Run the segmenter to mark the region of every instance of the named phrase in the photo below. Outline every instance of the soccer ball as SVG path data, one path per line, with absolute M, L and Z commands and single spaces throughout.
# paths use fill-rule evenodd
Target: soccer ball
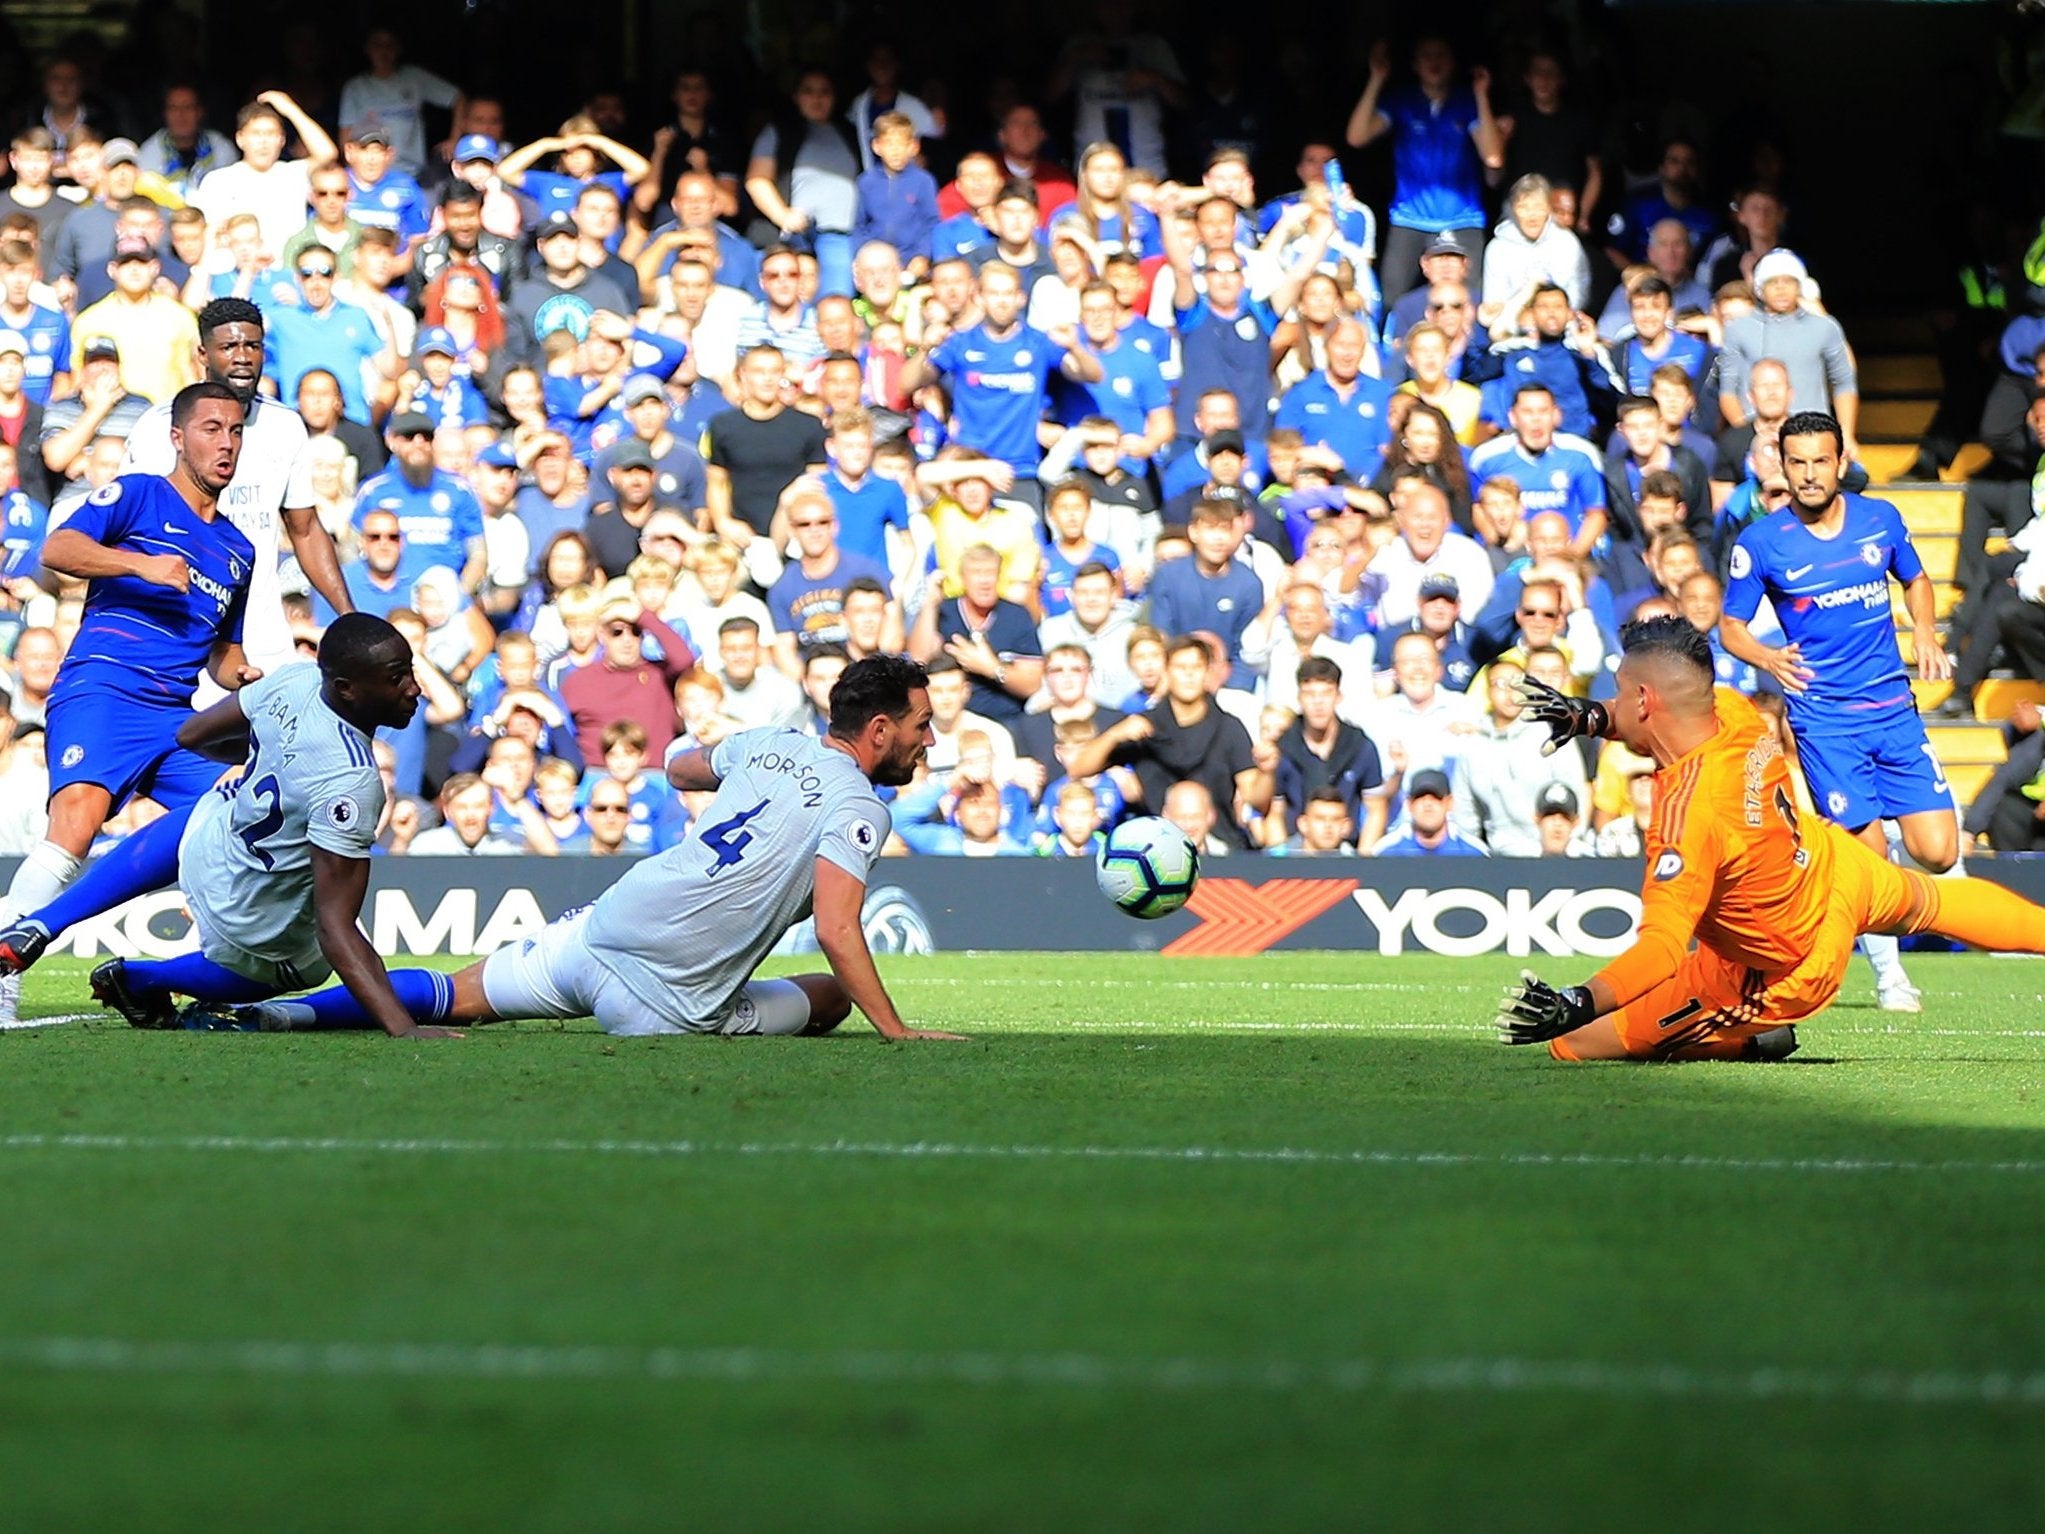
M 1165 819 L 1141 816 L 1116 826 L 1105 838 L 1097 863 L 1097 881 L 1102 893 L 1126 914 L 1142 919 L 1157 919 L 1177 911 L 1189 900 L 1199 876 L 1200 852 L 1184 833 Z

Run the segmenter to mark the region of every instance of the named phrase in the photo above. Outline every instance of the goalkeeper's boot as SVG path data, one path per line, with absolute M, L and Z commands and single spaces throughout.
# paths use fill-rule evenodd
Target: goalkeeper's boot
M 23 916 L 0 930 L 0 974 L 17 976 L 32 967 L 46 951 L 52 939 L 51 932 L 39 922 Z
M 179 1025 L 168 992 L 145 990 L 129 984 L 123 960 L 117 958 L 108 961 L 92 971 L 89 982 L 92 996 L 104 1006 L 116 1011 L 134 1028 L 152 1030 L 171 1030 Z
M 1800 1044 L 1794 1026 L 1786 1025 L 1755 1035 L 1747 1040 L 1741 1058 L 1750 1061 L 1772 1062 L 1786 1059 L 1798 1051 Z

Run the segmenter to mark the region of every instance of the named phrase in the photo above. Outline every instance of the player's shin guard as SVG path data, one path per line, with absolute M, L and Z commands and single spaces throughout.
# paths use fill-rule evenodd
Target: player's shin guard
M 1912 924 L 1911 931 L 1930 931 L 1989 951 L 2045 953 L 2045 910 L 1998 884 L 1980 878 L 1926 880 L 1934 898 L 1929 913 Z
M 335 985 L 317 992 L 272 1004 L 273 1009 L 289 1021 L 291 1030 L 378 1030 L 381 1026 L 344 985 Z M 452 978 L 438 971 L 401 969 L 388 972 L 391 985 L 401 1005 L 420 1024 L 443 1022 L 452 1012 L 454 995 Z
M 275 994 L 275 987 L 228 970 L 201 954 L 190 954 L 163 961 L 128 961 L 124 966 L 125 979 L 132 990 L 176 993 L 206 1002 L 230 1005 L 257 1002 Z
M 169 813 L 124 840 L 95 862 L 88 873 L 41 907 L 26 913 L 54 936 L 83 921 L 110 911 L 131 899 L 173 885 L 177 880 L 179 846 L 195 805 Z

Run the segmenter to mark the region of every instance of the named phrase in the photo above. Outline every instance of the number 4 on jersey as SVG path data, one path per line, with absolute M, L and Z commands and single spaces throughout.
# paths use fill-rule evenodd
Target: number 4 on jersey
M 737 864 L 754 838 L 753 833 L 746 827 L 767 808 L 768 801 L 763 800 L 753 806 L 705 829 L 701 835 L 702 843 L 716 851 L 716 861 L 707 872 L 713 876 L 724 868 Z

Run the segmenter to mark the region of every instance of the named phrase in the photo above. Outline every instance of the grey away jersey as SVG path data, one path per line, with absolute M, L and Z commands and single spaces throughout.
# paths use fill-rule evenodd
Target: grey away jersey
M 368 737 L 331 711 L 321 698 L 322 675 L 314 665 L 297 665 L 251 683 L 238 694 L 251 728 L 252 750 L 241 779 L 201 799 L 180 844 L 180 882 L 202 932 L 261 956 L 294 960 L 316 944 L 312 860 L 313 846 L 352 858 L 368 858 L 386 798 Z
M 852 758 L 794 730 L 761 729 L 726 737 L 709 758 L 721 781 L 713 800 L 683 842 L 636 865 L 595 903 L 584 926 L 584 942 L 595 959 L 677 1027 L 700 1027 L 720 1016 L 785 931 L 812 911 L 816 859 L 821 856 L 865 883 L 891 829 L 890 814 Z

